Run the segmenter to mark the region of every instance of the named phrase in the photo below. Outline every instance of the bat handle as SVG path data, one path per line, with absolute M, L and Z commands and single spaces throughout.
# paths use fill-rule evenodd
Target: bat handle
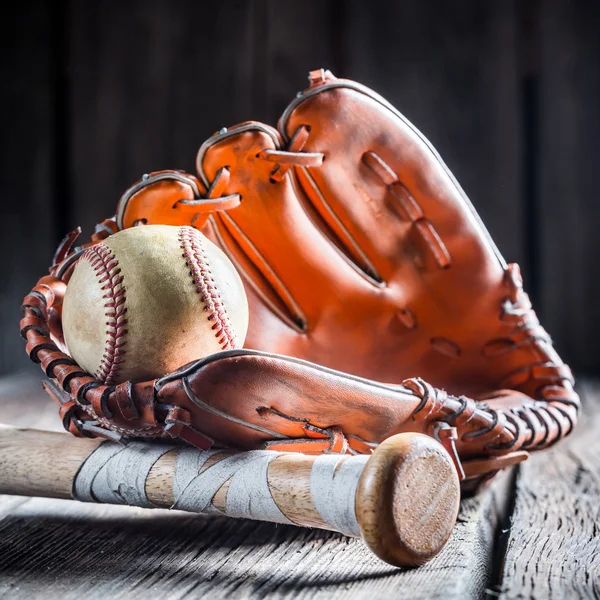
M 356 500 L 356 512 L 363 539 L 374 553 L 384 561 L 397 566 L 418 566 L 428 561 L 442 549 L 451 535 L 458 513 L 460 498 L 460 488 L 458 475 L 449 455 L 440 443 L 425 435 L 414 433 L 402 433 L 389 438 L 378 446 L 366 464 L 358 484 Z

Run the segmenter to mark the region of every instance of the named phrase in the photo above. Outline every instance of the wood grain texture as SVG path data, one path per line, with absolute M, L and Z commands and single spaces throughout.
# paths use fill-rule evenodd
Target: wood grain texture
M 319 484 L 322 504 L 330 491 L 329 502 L 349 501 L 347 521 L 357 524 L 351 536 L 363 539 L 374 554 L 389 564 L 400 567 L 418 566 L 427 562 L 445 546 L 455 526 L 460 500 L 460 488 L 456 470 L 448 454 L 438 442 L 423 434 L 403 433 L 389 438 L 377 447 L 366 463 L 359 457 L 341 456 L 339 470 L 352 464 L 352 483 L 346 491 L 346 498 L 340 498 L 341 477 L 329 482 L 324 477 Z M 0 494 L 28 496 L 71 500 L 81 495 L 72 493 L 80 483 L 77 475 L 102 443 L 102 439 L 78 439 L 66 433 L 0 426 Z M 301 454 L 273 454 L 266 474 L 266 494 L 288 520 L 297 525 L 341 532 L 354 528 L 348 525 L 337 527 L 318 504 L 314 478 L 318 457 Z M 170 450 L 155 460 L 144 482 L 145 494 L 154 507 L 171 508 L 179 499 L 174 496 L 177 450 Z M 239 474 L 252 475 L 252 466 L 246 465 L 227 481 L 219 481 L 219 487 L 212 498 L 212 506 L 228 516 L 238 516 L 240 512 L 230 507 L 232 488 Z M 131 478 L 120 479 L 120 472 L 113 466 L 107 470 L 113 498 L 102 502 L 144 507 L 146 503 L 122 499 L 120 489 L 131 485 Z M 246 489 L 247 506 L 243 513 L 253 520 L 279 521 L 266 516 L 260 509 L 262 494 L 252 494 Z M 186 512 L 207 512 L 204 505 L 187 503 Z M 231 453 L 223 452 L 211 457 L 213 464 L 227 459 Z M 153 443 L 147 442 L 144 449 L 150 450 Z M 265 477 L 257 471 L 254 477 Z M 211 470 L 206 485 L 210 486 Z
M 279 2 L 275 0 L 268 0 L 264 5 L 264 40 L 265 50 L 261 72 L 264 95 L 256 106 L 256 115 L 252 118 L 263 120 L 274 125 L 297 92 L 307 87 L 309 71 L 321 68 L 329 69 L 338 76 L 345 76 L 340 54 L 342 37 L 345 31 L 345 0 L 305 0 L 301 2 Z
M 410 598 L 478 598 L 483 594 L 491 566 L 491 525 L 495 508 L 493 493 L 464 503 L 459 523 L 446 549 L 426 566 L 418 570 L 403 571 L 392 568 L 375 558 L 362 542 L 327 532 L 197 515 L 191 517 L 182 513 L 80 504 L 68 501 L 33 499 L 11 508 L 0 521 L 0 593 L 10 592 L 14 598 L 49 597 L 77 598 L 83 595 L 90 597 L 139 598 L 164 596 L 173 598 L 209 596 L 213 598 L 344 598 L 366 594 L 387 598 L 401 589 L 410 590 Z M 5 503 L 0 503 L 0 517 Z
M 44 392 L 41 384 L 43 377 L 38 365 L 33 365 L 37 369 L 31 372 L 8 376 L 0 377 L 0 424 L 18 427 L 40 429 L 63 432 L 64 428 L 58 416 L 58 405 Z
M 216 130 L 250 118 L 252 68 L 257 42 L 254 38 L 254 2 L 199 2 L 185 0 L 174 5 L 160 0 L 110 0 L 101 4 L 75 3 L 71 5 L 69 35 L 71 84 L 70 103 L 73 123 L 71 171 L 75 201 L 68 227 L 83 226 L 87 232 L 98 222 L 114 213 L 118 199 L 128 186 L 147 172 L 168 168 L 176 168 L 193 172 L 195 155 L 200 144 Z
M 214 130 L 251 118 L 274 122 L 296 91 L 305 85 L 307 70 L 326 65 L 338 75 L 358 79 L 387 97 L 432 140 L 469 194 L 507 259 L 520 262 L 543 323 L 554 337 L 559 351 L 573 367 L 591 372 L 600 367 L 600 354 L 595 352 L 600 316 L 600 285 L 597 273 L 599 246 L 595 175 L 600 165 L 600 131 L 599 6 L 591 0 L 523 3 L 469 0 L 402 3 L 389 0 L 306 0 L 300 3 L 257 0 L 202 3 L 185 0 L 173 5 L 163 0 L 81 3 L 62 0 L 52 5 L 36 0 L 8 6 L 2 42 L 2 115 L 1 237 L 3 294 L 0 298 L 0 374 L 29 366 L 16 331 L 20 299 L 45 271 L 59 236 L 81 223 L 87 236 L 95 223 L 112 213 L 123 190 L 146 171 L 170 167 L 192 170 L 196 148 Z M 523 12 L 532 25 L 523 27 Z
M 576 434 L 568 438 L 558 446 L 542 453 L 534 455 L 519 468 L 512 525 L 508 535 L 501 590 L 501 597 L 507 600 L 527 598 L 545 600 L 557 600 L 565 598 L 600 598 L 600 384 L 588 384 L 580 389 L 584 402 L 584 414 Z
M 353 540 L 334 533 L 241 520 L 190 515 L 180 512 L 82 504 L 71 501 L 0 497 L 0 593 L 15 598 L 101 598 L 195 597 L 226 598 L 346 598 L 370 596 L 378 598 L 396 597 L 400 589 L 416 599 L 443 598 L 462 600 L 481 597 L 490 583 L 493 570 L 493 540 L 499 517 L 507 505 L 509 478 L 505 477 L 483 495 L 463 502 L 456 527 L 446 548 L 426 566 L 416 570 L 398 570 L 379 561 L 360 540 Z M 29 407 L 28 427 L 60 426 L 53 403 L 41 392 L 33 393 L 37 382 L 0 380 L 0 422 L 23 425 L 23 403 Z M 19 387 L 28 393 L 14 395 L 14 389 Z
M 214 598 L 237 597 L 279 598 L 395 597 L 400 589 L 415 598 L 480 598 L 486 591 L 507 598 L 599 598 L 599 543 L 600 451 L 597 433 L 600 429 L 600 384 L 581 386 L 585 414 L 576 433 L 555 448 L 533 456 L 520 467 L 515 505 L 507 535 L 503 571 L 496 587 L 494 567 L 502 557 L 493 546 L 494 531 L 509 500 L 510 479 L 506 477 L 481 496 L 463 502 L 455 530 L 445 550 L 422 569 L 402 572 L 389 568 L 375 559 L 361 542 L 325 532 L 172 512 L 86 505 L 65 501 L 0 497 L 0 594 L 10 592 L 12 597 L 75 597 L 79 595 L 141 598 L 155 593 L 177 598 L 207 594 Z M 39 389 L 39 379 L 0 379 L 0 420 L 14 425 L 61 429 L 54 406 Z
M 21 301 L 41 275 L 45 273 L 54 249 L 56 230 L 53 211 L 57 162 L 54 155 L 58 146 L 56 126 L 56 30 L 61 9 L 46 2 L 35 0 L 27 3 L 12 3 L 3 11 L 2 28 L 2 49 L 0 61 L 2 132 L 0 138 L 0 207 L 0 278 L 2 285 L 0 296 L 0 374 L 31 368 L 18 333 Z
M 72 436 L 40 430 L 3 427 L 0 430 L 0 493 L 58 498 L 72 498 L 73 483 L 81 466 L 100 444 L 102 440 L 85 439 L 74 445 Z
M 600 237 L 597 232 L 600 221 L 600 204 L 597 200 L 598 194 L 597 175 L 600 170 L 600 37 L 600 4 L 589 0 L 577 1 L 560 0 L 547 3 L 540 15 L 540 52 L 541 70 L 539 78 L 540 98 L 539 185 L 538 213 L 541 298 L 540 311 L 542 321 L 554 338 L 557 347 L 577 368 L 591 372 L 600 368 L 600 354 L 597 350 L 598 328 L 600 321 Z
M 460 496 L 460 485 L 456 470 L 449 455 L 440 444 L 429 437 L 417 434 L 404 434 L 386 439 L 377 448 L 365 466 L 358 486 L 356 500 L 356 512 L 363 538 L 376 555 L 392 564 L 403 566 L 421 566 L 440 552 L 453 532 L 459 508 Z

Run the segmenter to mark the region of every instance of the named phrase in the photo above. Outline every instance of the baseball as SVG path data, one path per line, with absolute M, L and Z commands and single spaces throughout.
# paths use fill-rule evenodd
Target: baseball
M 105 384 L 113 385 L 126 381 L 144 381 L 170 373 L 185 364 L 222 350 L 237 348 L 243 345 L 248 325 L 249 310 L 242 282 L 233 265 L 223 252 L 194 228 L 157 225 L 147 225 L 124 230 L 85 250 L 74 270 L 65 294 L 62 317 L 65 342 L 71 355 L 78 364 Z

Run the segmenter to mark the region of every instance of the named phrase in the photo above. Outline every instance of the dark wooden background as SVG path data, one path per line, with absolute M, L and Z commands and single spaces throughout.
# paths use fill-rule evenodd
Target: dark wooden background
M 196 147 L 215 130 L 250 118 L 274 123 L 297 90 L 305 86 L 307 71 L 324 66 L 341 76 L 359 80 L 387 97 L 432 140 L 471 197 L 507 259 L 521 263 L 537 310 L 561 353 L 579 372 L 599 370 L 600 302 L 600 202 L 596 180 L 600 173 L 600 3 L 592 0 L 486 0 L 424 0 L 396 2 L 389 0 L 118 1 L 88 2 L 31 0 L 10 5 L 3 19 L 1 66 L 1 231 L 0 374 L 29 367 L 17 327 L 21 299 L 48 266 L 55 245 L 65 232 L 80 224 L 89 235 L 94 223 L 112 214 L 121 191 L 145 172 L 165 168 L 193 169 Z

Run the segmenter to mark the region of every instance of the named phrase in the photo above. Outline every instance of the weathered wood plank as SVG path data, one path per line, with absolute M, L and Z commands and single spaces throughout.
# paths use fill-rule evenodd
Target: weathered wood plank
M 2 131 L 0 138 L 0 161 L 2 168 L 0 179 L 1 219 L 0 242 L 0 279 L 3 283 L 0 298 L 0 375 L 31 366 L 18 335 L 21 301 L 40 276 L 45 273 L 51 260 L 56 234 L 54 222 L 53 202 L 55 193 L 54 162 L 53 154 L 57 145 L 55 126 L 56 71 L 58 58 L 55 53 L 55 36 L 60 10 L 45 2 L 35 0 L 27 3 L 12 3 L 3 11 L 2 44 L 0 63 Z
M 78 504 L 67 501 L 33 499 L 17 505 L 2 517 L 4 499 L 0 505 L 0 592 L 11 590 L 14 598 L 46 595 L 73 598 L 82 596 L 142 598 L 149 594 L 173 597 L 239 598 L 244 597 L 279 598 L 334 598 L 372 594 L 380 598 L 402 589 L 410 598 L 479 598 L 488 584 L 491 556 L 492 529 L 495 522 L 497 496 L 492 492 L 463 504 L 460 521 L 447 548 L 425 568 L 401 572 L 374 558 L 361 542 L 327 532 L 199 515 L 191 516 L 176 512 Z
M 95 3 L 71 3 L 69 42 L 72 80 L 70 99 L 72 122 L 72 152 L 71 173 L 75 198 L 69 226 L 82 225 L 88 233 L 94 224 L 114 213 L 118 199 L 125 189 L 145 172 L 176 167 L 193 173 L 196 151 L 204 139 L 220 128 L 250 118 L 252 63 L 254 52 L 253 23 L 254 3 L 240 1 L 207 3 L 190 0 L 173 5 L 159 0 L 127 1 Z
M 38 365 L 33 365 L 36 370 L 31 373 L 21 375 L 0 377 L 0 424 L 26 428 L 34 428 L 55 431 L 64 431 L 58 415 L 58 407 L 43 390 L 41 384 L 43 374 L 41 372 Z
M 554 337 L 557 348 L 577 368 L 592 373 L 600 369 L 600 353 L 596 351 L 600 329 L 600 281 L 599 275 L 600 237 L 597 232 L 600 219 L 597 178 L 600 168 L 600 35 L 600 3 L 589 0 L 577 1 L 559 0 L 543 4 L 540 10 L 541 60 L 540 87 L 540 194 L 538 220 L 540 243 L 541 314 L 542 321 Z
M 48 597 L 78 598 L 82 597 L 145 598 L 149 596 L 231 598 L 339 598 L 371 596 L 386 597 L 402 593 L 414 599 L 442 598 L 457 599 L 479 598 L 489 584 L 493 569 L 494 534 L 507 503 L 508 478 L 504 478 L 483 495 L 463 502 L 458 522 L 450 542 L 441 554 L 422 569 L 402 571 L 392 568 L 375 558 L 362 542 L 328 532 L 240 520 L 191 515 L 180 512 L 82 504 L 68 501 L 0 497 L 0 593 L 10 593 L 13 598 Z M 53 403 L 37 390 L 38 380 L 0 379 L 0 422 L 30 426 L 60 428 Z
M 71 23 L 73 145 L 73 177 L 76 202 L 72 222 L 89 226 L 112 210 L 119 193 L 141 172 L 171 165 L 191 170 L 196 149 L 204 137 L 220 127 L 249 119 L 267 120 L 273 124 L 297 90 L 305 86 L 307 70 L 324 66 L 374 87 L 413 119 L 440 149 L 467 189 L 509 259 L 524 262 L 521 195 L 520 148 L 514 7 L 504 2 L 487 3 L 467 2 L 458 10 L 441 3 L 434 8 L 416 3 L 311 1 L 296 5 L 267 0 L 202 6 L 188 1 L 176 11 L 157 0 L 142 5 L 130 0 L 124 4 L 104 3 L 100 9 L 73 5 Z M 200 27 L 197 33 L 186 23 L 223 24 L 228 34 L 224 45 L 219 27 Z
M 341 76 L 340 44 L 344 31 L 344 2 L 337 0 L 306 0 L 302 2 L 290 2 L 284 3 L 277 0 L 268 0 L 265 15 L 264 45 L 265 53 L 259 70 L 263 73 L 265 96 L 261 105 L 256 107 L 257 113 L 252 119 L 264 119 L 274 126 L 285 108 L 293 99 L 296 93 L 308 86 L 307 74 L 313 69 L 326 68 Z
M 507 600 L 527 598 L 545 600 L 569 598 L 600 598 L 600 436 L 600 384 L 583 386 L 584 414 L 577 432 L 559 445 L 545 452 L 534 455 L 520 467 L 517 479 L 515 507 L 508 539 L 503 575 L 501 597 Z

